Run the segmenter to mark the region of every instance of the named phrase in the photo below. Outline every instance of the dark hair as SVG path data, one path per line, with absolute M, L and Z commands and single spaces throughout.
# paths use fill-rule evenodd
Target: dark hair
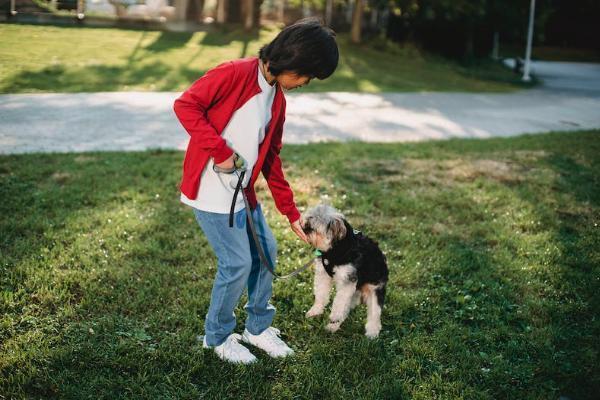
M 324 79 L 330 76 L 336 69 L 339 58 L 338 48 L 335 39 L 335 32 L 329 28 L 323 25 L 321 21 L 315 18 L 307 18 L 298 21 L 282 30 L 274 40 L 260 49 L 259 56 L 262 61 L 269 64 L 269 71 L 276 76 L 285 71 L 290 71 L 302 75 Z

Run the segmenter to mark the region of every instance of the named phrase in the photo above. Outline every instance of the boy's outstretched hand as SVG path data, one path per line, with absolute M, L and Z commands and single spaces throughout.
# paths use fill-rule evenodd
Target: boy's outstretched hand
M 307 237 L 306 236 L 302 228 L 300 223 L 301 219 L 299 219 L 292 223 L 291 224 L 291 228 L 298 237 L 303 241 L 307 243 L 308 243 Z

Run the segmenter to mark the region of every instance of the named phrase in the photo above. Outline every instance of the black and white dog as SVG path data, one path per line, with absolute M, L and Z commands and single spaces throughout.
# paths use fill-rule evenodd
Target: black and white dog
M 316 260 L 314 284 L 315 303 L 306 314 L 307 318 L 322 314 L 329 301 L 331 286 L 335 282 L 336 291 L 327 328 L 331 333 L 337 331 L 352 309 L 362 302 L 367 305 L 366 337 L 376 338 L 381 330 L 381 315 L 388 278 L 388 269 L 385 256 L 378 246 L 376 242 L 351 227 L 342 213 L 327 205 L 320 205 L 307 211 L 303 216 L 302 227 L 311 245 L 321 251 L 322 256 Z

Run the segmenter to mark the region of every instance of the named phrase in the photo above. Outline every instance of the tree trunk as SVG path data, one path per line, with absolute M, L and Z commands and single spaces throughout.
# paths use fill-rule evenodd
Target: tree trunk
M 352 19 L 351 36 L 351 41 L 354 43 L 361 43 L 361 26 L 363 11 L 363 4 L 362 0 L 355 0 Z
M 243 24 L 245 30 L 251 30 L 254 26 L 254 10 L 255 0 L 243 0 L 242 6 Z
M 374 30 L 378 28 L 379 11 L 378 8 L 374 7 L 371 9 L 370 22 L 370 28 Z
M 243 16 L 244 0 L 227 0 L 226 17 L 225 23 L 236 23 L 243 24 Z
M 185 16 L 185 20 L 193 22 L 202 22 L 203 11 L 204 5 L 204 0 L 190 0 L 187 5 Z
M 467 36 L 465 46 L 465 57 L 466 59 L 470 59 L 474 58 L 474 27 L 472 22 L 468 24 Z
M 228 0 L 218 0 L 217 3 L 216 22 L 221 24 L 226 22 L 227 20 L 227 14 Z
M 325 17 L 325 22 L 327 26 L 331 26 L 333 9 L 333 0 L 326 0 Z
M 279 0 L 278 5 L 278 21 L 280 22 L 284 22 L 285 14 L 285 6 L 286 0 Z
M 493 36 L 493 40 L 492 57 L 494 60 L 498 60 L 499 58 L 499 33 L 500 32 L 496 31 Z
M 116 0 L 108 0 L 108 1 L 115 9 L 115 13 L 117 17 L 124 17 L 126 14 L 126 8 L 123 4 Z

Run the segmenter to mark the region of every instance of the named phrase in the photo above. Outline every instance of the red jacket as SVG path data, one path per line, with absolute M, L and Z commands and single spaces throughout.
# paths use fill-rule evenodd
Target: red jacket
M 208 71 L 178 98 L 174 103 L 174 112 L 190 137 L 183 164 L 183 176 L 179 189 L 190 199 L 195 199 L 199 189 L 201 174 L 211 156 L 216 164 L 224 161 L 234 153 L 221 135 L 235 111 L 242 107 L 251 97 L 261 92 L 257 79 L 258 58 L 253 57 L 224 63 Z M 264 139 L 259 148 L 258 158 L 254 167 L 249 184 L 245 190 L 251 207 L 255 209 L 257 202 L 254 184 L 261 170 L 266 180 L 278 210 L 292 222 L 301 218 L 293 199 L 293 193 L 283 174 L 281 160 L 279 156 L 282 145 L 282 136 L 286 104 L 282 89 L 277 85 L 272 107 L 272 117 Z

